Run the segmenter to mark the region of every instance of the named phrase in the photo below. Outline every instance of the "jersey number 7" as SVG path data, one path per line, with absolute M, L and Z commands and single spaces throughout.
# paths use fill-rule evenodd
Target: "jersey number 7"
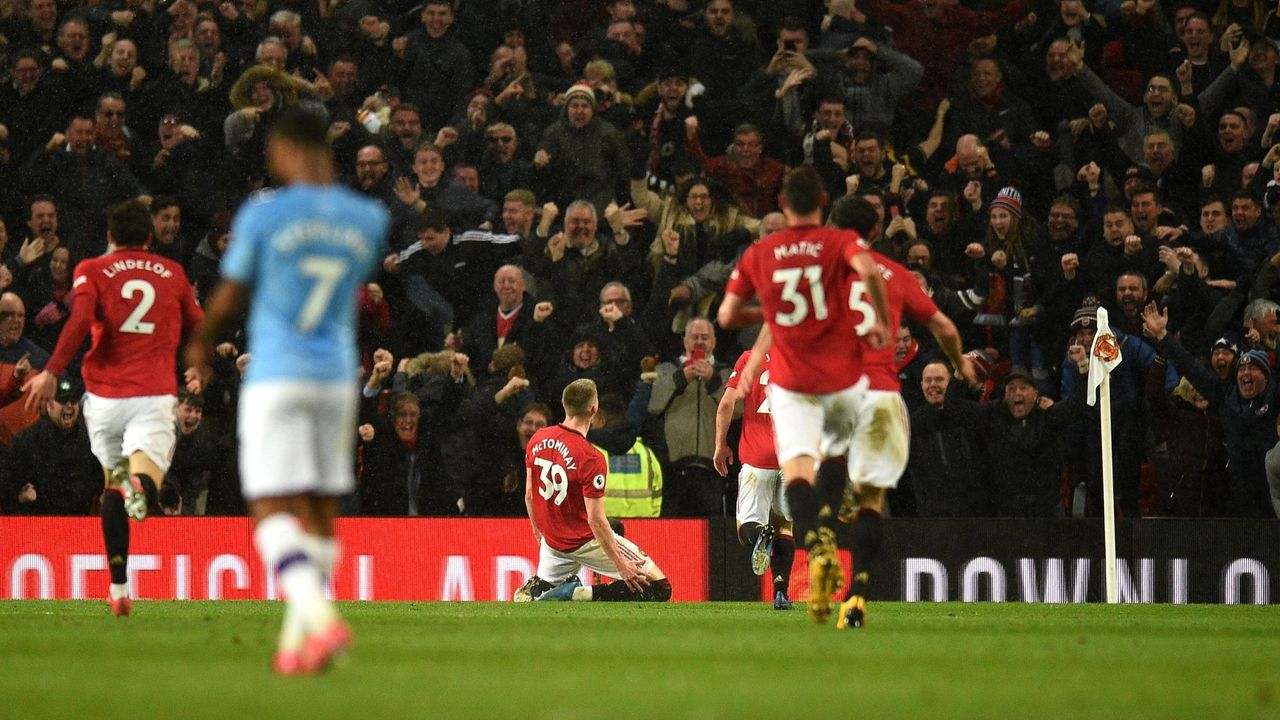
M 328 308 L 330 301 L 337 286 L 346 271 L 347 263 L 341 259 L 316 256 L 309 256 L 302 259 L 298 265 L 299 272 L 304 277 L 312 281 L 312 285 L 302 306 L 296 321 L 296 326 L 299 332 L 306 333 L 314 329 L 323 317 Z

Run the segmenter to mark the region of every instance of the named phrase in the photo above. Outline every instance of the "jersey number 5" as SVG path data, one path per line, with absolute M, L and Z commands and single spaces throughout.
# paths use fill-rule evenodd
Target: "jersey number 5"
M 119 331 L 123 333 L 144 334 L 153 334 L 156 324 L 143 320 L 148 312 L 154 305 L 156 294 L 154 287 L 149 281 L 138 279 L 133 279 L 122 284 L 120 292 L 122 298 L 127 301 L 132 301 L 136 295 L 142 295 L 133 310 L 119 327 Z
M 791 305 L 793 309 L 789 313 L 778 312 L 775 317 L 775 322 L 782 327 L 794 327 L 804 321 L 812 305 L 814 318 L 821 321 L 829 316 L 822 280 L 822 267 L 818 265 L 809 265 L 802 268 L 785 268 L 775 269 L 772 275 L 772 282 L 783 284 L 780 300 Z M 799 285 L 802 275 L 808 282 L 808 297 L 799 291 Z
M 542 484 L 538 492 L 544 500 L 550 500 L 557 506 L 562 504 L 567 494 L 568 482 L 566 471 L 560 464 L 541 458 L 535 458 L 534 462 L 540 469 L 540 480 Z
M 866 287 L 864 281 L 858 280 L 853 283 L 850 291 L 849 304 L 850 309 L 861 314 L 863 319 L 855 326 L 855 333 L 860 336 L 866 335 L 874 325 L 876 320 L 875 308 L 868 300 L 866 293 Z

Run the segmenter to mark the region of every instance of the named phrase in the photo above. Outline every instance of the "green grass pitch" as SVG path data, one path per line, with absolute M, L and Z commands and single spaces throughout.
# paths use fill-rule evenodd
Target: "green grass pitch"
M 344 603 L 341 608 L 356 632 L 356 646 L 347 664 L 315 678 L 276 678 L 268 668 L 282 605 L 262 602 L 137 602 L 132 618 L 115 619 L 104 602 L 0 602 L 0 718 L 517 718 L 1072 718 L 1280 718 L 1280 607 L 874 603 L 864 630 L 849 632 L 811 625 L 803 609 L 779 613 L 762 604 L 720 603 L 654 605 L 439 603 Z

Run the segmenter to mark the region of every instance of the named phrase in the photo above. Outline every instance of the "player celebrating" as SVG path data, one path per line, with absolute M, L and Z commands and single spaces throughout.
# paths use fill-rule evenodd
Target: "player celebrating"
M 92 450 L 104 469 L 105 485 L 101 505 L 103 533 L 111 579 L 109 599 L 114 614 L 125 617 L 132 609 L 126 569 L 130 539 L 129 516 L 141 522 L 158 501 L 158 491 L 171 460 L 175 443 L 176 357 L 183 333 L 191 333 L 203 317 L 181 265 L 148 252 L 153 230 L 151 217 L 145 205 L 135 199 L 112 208 L 108 221 L 108 240 L 115 250 L 77 264 L 73 279 L 72 311 L 45 370 L 25 382 L 27 410 L 43 406 L 54 394 L 59 378 L 91 332 L 94 340 L 82 363 L 82 374 L 87 391 L 82 404 Z M 198 392 L 199 384 L 192 373 L 188 387 Z
M 731 329 L 764 321 L 778 341 L 771 355 L 772 366 L 769 389 L 777 453 L 787 485 L 785 495 L 798 532 L 809 554 L 810 616 L 821 623 L 829 616 L 831 595 L 842 581 L 835 545 L 835 513 L 829 510 L 819 519 L 822 507 L 838 508 L 844 483 L 824 482 L 822 487 L 813 487 L 824 434 L 835 441 L 851 435 L 866 386 L 861 361 L 864 344 L 876 349 L 887 347 L 891 339 L 885 320 L 888 316 L 885 287 L 872 256 L 854 232 L 820 227 L 825 196 L 820 175 L 809 166 L 801 166 L 786 176 L 782 198 L 787 227 L 756 242 L 745 251 L 729 281 L 717 318 L 722 328 Z M 748 308 L 745 302 L 759 293 L 761 306 Z M 855 271 L 863 280 L 855 286 Z M 745 372 L 743 382 L 755 377 Z
M 837 629 L 863 627 L 866 615 L 865 599 L 870 569 L 878 554 L 883 530 L 880 522 L 886 490 L 896 486 L 908 462 L 909 416 L 901 398 L 893 347 L 864 353 L 863 366 L 869 381 L 859 413 L 860 421 L 848 442 L 824 448 L 828 458 L 847 455 L 847 475 L 844 464 L 824 463 L 819 475 L 833 474 L 833 482 L 851 482 L 858 509 L 852 528 L 852 553 L 854 573 L 837 617 Z M 907 268 L 878 253 L 873 254 L 888 292 L 889 326 L 895 336 L 904 316 L 929 329 L 957 372 L 970 385 L 976 382 L 971 359 L 964 355 L 960 336 L 953 322 L 934 303 Z M 878 216 L 873 206 L 861 197 L 845 196 L 833 205 L 829 221 L 833 227 L 854 230 L 871 243 L 879 230 Z
M 713 463 L 722 476 L 727 476 L 728 463 L 732 462 L 732 452 L 727 442 L 728 430 L 737 402 L 743 401 L 742 431 L 739 447 L 740 472 L 736 511 L 738 537 L 743 546 L 752 546 L 751 564 L 755 574 L 760 575 L 770 568 L 773 581 L 775 610 L 788 610 L 792 607 L 787 591 L 795 550 L 790 513 L 787 507 L 774 446 L 773 429 L 768 416 L 770 412 L 766 390 L 769 380 L 769 354 L 765 354 L 757 380 L 744 389 L 740 385 L 741 372 L 752 354 L 749 350 L 740 356 L 728 381 L 716 413 L 716 448 Z
M 614 533 L 605 515 L 604 502 L 607 462 L 585 437 L 598 410 L 597 388 L 591 379 L 579 379 L 567 385 L 561 396 L 567 419 L 560 425 L 543 428 L 532 437 L 526 451 L 526 480 L 525 503 L 540 550 L 537 578 L 551 579 L 561 584 L 540 594 L 537 600 L 620 601 L 665 601 L 671 598 L 672 586 L 654 562 L 632 542 Z M 582 587 L 576 574 L 583 567 L 622 581 Z
M 251 200 L 238 213 L 221 267 L 224 280 L 210 298 L 208 321 L 197 342 L 188 347 L 188 361 L 207 370 L 213 345 L 248 303 L 248 350 L 253 358 L 244 377 L 238 415 L 242 492 L 256 521 L 255 545 L 267 570 L 277 572 L 287 605 L 273 668 L 286 675 L 319 671 L 350 644 L 351 632 L 324 595 L 324 577 L 331 574 L 339 550 L 332 530 L 339 496 L 354 490 L 353 459 L 359 375 L 356 330 L 356 292 L 383 256 L 389 216 L 380 205 L 336 184 L 334 166 L 323 120 L 300 110 L 283 115 L 273 126 L 267 138 L 267 162 L 272 175 L 286 187 Z

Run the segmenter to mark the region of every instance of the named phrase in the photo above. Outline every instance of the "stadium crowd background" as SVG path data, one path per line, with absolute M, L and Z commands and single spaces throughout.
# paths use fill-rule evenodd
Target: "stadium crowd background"
M 602 426 L 590 436 L 615 459 L 618 515 L 731 516 L 735 483 L 713 471 L 715 407 L 734 361 L 753 335 L 722 332 L 709 321 L 738 253 L 757 236 L 783 226 L 776 196 L 788 168 L 810 163 L 822 173 L 831 199 L 856 193 L 884 212 L 876 249 L 906 264 L 959 326 L 984 378 L 980 388 L 960 388 L 937 359 L 928 334 L 904 327 L 897 344 L 904 398 L 912 414 L 912 460 L 890 504 L 892 515 L 1049 517 L 1100 513 L 1097 424 L 1066 348 L 1092 341 L 1098 304 L 1108 307 L 1125 359 L 1112 382 L 1118 503 L 1125 516 L 1275 516 L 1268 478 L 1280 475 L 1274 369 L 1280 268 L 1280 146 L 1271 143 L 1280 125 L 1280 20 L 1263 0 L 1012 0 L 830 0 L 476 0 L 281 2 L 0 0 L 0 378 L 1 507 L 5 513 L 88 514 L 102 484 L 79 419 L 75 370 L 43 417 L 24 414 L 19 389 L 26 370 L 43 365 L 68 314 L 70 274 L 77 260 L 104 252 L 106 208 L 135 195 L 150 197 L 158 254 L 184 265 L 201 300 L 214 284 L 235 208 L 264 185 L 263 136 L 284 107 L 303 106 L 326 115 L 344 182 L 387 205 L 395 223 L 382 275 L 362 292 L 360 327 L 367 402 L 359 434 L 360 489 L 343 510 L 361 515 L 523 515 L 523 443 L 556 415 L 561 388 L 580 376 L 602 388 Z M 164 503 L 170 513 L 240 514 L 234 456 L 236 390 L 245 338 L 238 334 L 219 346 L 220 368 L 206 395 L 179 403 L 179 441 Z

